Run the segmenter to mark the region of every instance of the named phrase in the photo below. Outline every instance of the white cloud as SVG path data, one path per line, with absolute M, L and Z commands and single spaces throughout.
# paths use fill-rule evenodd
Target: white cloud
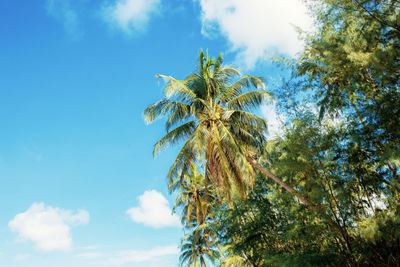
M 79 23 L 78 15 L 75 9 L 72 8 L 71 4 L 71 0 L 47 0 L 46 7 L 48 14 L 54 18 L 58 21 L 63 24 L 64 29 L 69 36 L 73 39 L 79 39 L 83 34 L 81 29 Z
M 149 191 L 145 191 L 144 194 L 139 197 L 139 206 L 130 208 L 127 212 L 131 217 L 132 221 L 140 223 L 156 228 L 164 227 L 169 226 L 176 226 L 180 225 L 178 216 L 176 214 L 172 214 L 168 201 L 161 193 L 155 190 L 151 190 Z
M 101 252 L 87 252 L 75 255 L 76 257 L 90 261 L 93 263 L 97 263 L 99 265 L 119 265 L 128 263 L 139 262 L 143 262 L 160 261 L 163 257 L 173 255 L 179 254 L 178 246 L 174 245 L 167 246 L 160 246 L 147 250 L 128 250 L 109 252 L 105 253 Z
M 261 112 L 263 116 L 267 122 L 268 126 L 269 138 L 273 138 L 278 135 L 282 135 L 283 133 L 283 126 L 281 122 L 281 119 L 277 113 L 275 104 L 271 103 L 267 103 L 269 104 L 263 104 L 261 107 Z
M 30 256 L 30 254 L 17 254 L 16 259 L 16 261 L 23 261 L 29 258 Z
M 103 9 L 103 15 L 105 19 L 115 27 L 119 28 L 128 34 L 139 31 L 143 31 L 146 27 L 149 21 L 151 16 L 158 13 L 160 6 L 160 0 L 117 0 L 112 4 L 106 5 Z
M 149 250 L 133 250 L 121 251 L 117 253 L 113 256 L 108 259 L 109 264 L 116 265 L 134 262 L 140 262 L 155 261 L 160 259 L 160 257 L 171 255 L 175 255 L 179 253 L 179 250 L 177 246 L 172 245 L 172 246 L 157 247 L 153 249 Z
M 86 246 L 80 247 L 80 249 L 87 250 L 94 250 L 99 248 L 101 246 L 97 245 L 88 245 L 90 246 Z
M 303 45 L 301 41 L 297 39 L 297 33 L 293 25 L 298 26 L 305 30 L 311 30 L 312 20 L 307 13 L 306 8 L 300 0 L 223 0 L 199 0 L 202 12 L 201 17 L 203 26 L 202 33 L 207 36 L 212 36 L 216 33 L 220 32 L 223 36 L 227 38 L 233 51 L 239 52 L 238 57 L 239 62 L 244 64 L 248 67 L 252 67 L 258 59 L 261 59 L 276 52 L 293 55 L 300 50 Z
M 381 193 L 379 197 L 377 194 L 376 195 L 374 192 L 368 201 L 368 199 L 367 197 L 362 197 L 365 203 L 364 205 L 366 209 L 367 216 L 372 216 L 375 214 L 374 210 L 379 209 L 379 210 L 383 210 L 387 209 L 388 205 L 387 203 L 387 199 L 385 195 Z M 368 204 L 373 204 L 371 205 L 374 207 L 370 207 L 370 205 Z M 370 199 L 371 203 L 370 203 L 369 202 Z
M 71 248 L 72 244 L 72 239 L 70 233 L 70 225 L 81 225 L 88 224 L 89 220 L 89 215 L 87 211 L 83 210 L 79 210 L 76 212 L 55 207 L 47 206 L 43 203 L 33 203 L 31 207 L 26 211 L 18 214 L 8 224 L 11 230 L 18 233 L 18 236 L 21 241 L 33 241 L 38 249 L 47 251 L 56 250 L 67 250 Z
M 79 258 L 86 259 L 95 259 L 102 258 L 106 255 L 104 253 L 96 252 L 87 252 L 79 254 L 75 255 Z

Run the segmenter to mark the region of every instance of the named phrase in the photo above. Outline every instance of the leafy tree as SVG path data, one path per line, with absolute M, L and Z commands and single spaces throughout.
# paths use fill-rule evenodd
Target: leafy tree
M 228 255 L 241 256 L 245 255 L 253 266 L 299 266 L 305 264 L 328 266 L 346 262 L 340 257 L 341 252 L 334 243 L 339 242 L 346 252 L 346 238 L 351 234 L 339 223 L 331 224 L 332 219 L 326 203 L 323 199 L 328 197 L 323 190 L 321 184 L 322 175 L 318 174 L 318 162 L 316 158 L 320 152 L 319 147 L 312 148 L 323 139 L 329 140 L 333 136 L 331 131 L 325 135 L 320 132 L 315 119 L 314 127 L 310 126 L 311 118 L 304 117 L 288 129 L 284 136 L 269 143 L 261 162 L 267 168 L 271 169 L 290 184 L 298 184 L 297 189 L 305 195 L 315 203 L 321 203 L 320 212 L 316 213 L 313 211 L 297 204 L 297 200 L 290 193 L 283 191 L 273 183 L 269 183 L 259 175 L 250 196 L 245 200 L 237 200 L 231 208 L 220 212 L 222 218 L 219 230 L 222 235 L 222 242 L 229 247 Z M 344 230 L 345 237 L 339 234 Z
M 316 33 L 308 37 L 306 49 L 299 63 L 298 71 L 300 75 L 306 74 L 309 81 L 309 87 L 313 88 L 320 107 L 320 118 L 326 113 L 344 112 L 357 118 L 351 122 L 354 126 L 355 135 L 359 136 L 358 142 L 364 147 L 373 150 L 380 164 L 384 164 L 391 171 L 391 175 L 399 180 L 396 164 L 399 155 L 398 144 L 400 140 L 400 83 L 400 6 L 398 1 L 347 0 L 327 1 L 310 1 L 316 4 L 314 11 L 319 27 Z
M 332 1 L 311 1 L 318 24 L 318 29 L 315 34 L 308 36 L 306 48 L 297 68 L 299 75 L 306 74 L 306 85 L 314 95 L 320 108 L 320 120 L 325 115 L 329 117 L 333 115 L 342 120 L 346 128 L 339 133 L 340 141 L 329 145 L 333 158 L 326 157 L 320 160 L 325 167 L 324 177 L 331 181 L 332 190 L 327 187 L 332 200 L 332 214 L 340 224 L 353 238 L 347 242 L 348 251 L 354 261 L 367 265 L 399 264 L 399 236 L 397 231 L 400 214 L 398 209 L 400 176 L 398 172 L 400 155 L 400 108 L 400 6 L 398 1 L 346 0 Z

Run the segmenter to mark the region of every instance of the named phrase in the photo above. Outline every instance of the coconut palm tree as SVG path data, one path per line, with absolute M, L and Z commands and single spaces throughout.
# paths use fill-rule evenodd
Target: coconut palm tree
M 167 134 L 156 143 L 153 152 L 154 156 L 163 149 L 180 141 L 185 141 L 167 175 L 171 184 L 176 183 L 176 179 L 180 180 L 182 185 L 193 164 L 200 166 L 204 172 L 205 194 L 208 195 L 208 185 L 212 182 L 220 195 L 225 195 L 230 199 L 232 192 L 238 192 L 241 196 L 245 195 L 248 187 L 253 181 L 253 166 L 275 181 L 287 190 L 295 194 L 301 201 L 309 206 L 314 207 L 311 203 L 282 181 L 255 161 L 256 156 L 263 148 L 266 140 L 267 126 L 266 120 L 250 112 L 272 97 L 265 89 L 263 78 L 248 75 L 242 76 L 237 69 L 223 65 L 222 55 L 215 59 L 200 51 L 197 71 L 182 80 L 178 80 L 170 76 L 156 75 L 166 81 L 164 92 L 166 97 L 145 109 L 144 115 L 147 123 L 151 123 L 157 118 L 167 116 L 166 126 Z
M 191 169 L 191 173 L 189 177 L 185 177 L 185 178 L 182 184 L 179 179 L 175 179 L 174 183 L 171 185 L 174 187 L 179 187 L 179 190 L 176 196 L 173 212 L 177 209 L 181 209 L 181 223 L 187 227 L 192 227 L 196 225 L 200 225 L 204 223 L 206 219 L 207 212 L 209 208 L 209 204 L 214 202 L 215 197 L 213 193 L 209 191 L 208 197 L 208 201 L 206 201 L 204 181 L 204 175 L 199 172 L 198 168 L 194 165 Z
M 181 265 L 188 266 L 197 266 L 203 267 L 207 267 L 206 260 L 213 263 L 221 257 L 218 246 L 217 247 L 213 241 L 212 243 L 212 232 L 207 224 L 203 224 L 192 230 L 193 231 L 183 238 L 180 248 L 181 248 L 181 254 L 179 258 Z

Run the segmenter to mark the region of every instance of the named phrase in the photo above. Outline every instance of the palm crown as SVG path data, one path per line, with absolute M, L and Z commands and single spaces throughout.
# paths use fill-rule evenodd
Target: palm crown
M 265 86 L 262 78 L 248 75 L 242 76 L 238 70 L 222 64 L 222 55 L 215 59 L 200 51 L 197 71 L 183 80 L 177 80 L 170 76 L 156 75 L 165 80 L 166 84 L 164 88 L 165 98 L 149 106 L 145 111 L 145 119 L 149 123 L 160 117 L 167 116 L 166 128 L 167 134 L 154 145 L 154 155 L 169 145 L 185 140 L 184 144 L 178 154 L 168 173 L 170 185 L 175 184 L 176 179 L 180 179 L 182 183 L 194 163 L 201 167 L 205 174 L 206 195 L 208 182 L 214 183 L 220 192 L 230 196 L 233 189 L 244 195 L 249 184 L 252 180 L 252 169 L 246 158 L 250 151 L 256 151 L 262 148 L 265 141 L 267 125 L 264 119 L 249 112 L 254 108 L 258 107 L 264 100 L 270 98 L 270 94 L 264 90 Z M 236 77 L 240 78 L 233 82 Z
M 213 202 L 215 198 L 213 191 L 209 191 L 207 196 L 205 196 L 204 175 L 198 172 L 198 168 L 194 165 L 191 171 L 190 176 L 184 178 L 184 182 L 180 182 L 180 178 L 176 179 L 172 186 L 180 187 L 176 196 L 175 203 L 173 210 L 174 213 L 178 208 L 182 210 L 181 215 L 181 220 L 182 224 L 189 228 L 198 224 L 200 225 L 204 223 L 206 219 L 208 204 Z M 206 202 L 206 197 L 209 199 Z

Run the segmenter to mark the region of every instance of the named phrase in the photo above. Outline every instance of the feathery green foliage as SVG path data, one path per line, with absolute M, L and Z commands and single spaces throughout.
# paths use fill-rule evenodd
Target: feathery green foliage
M 205 174 L 205 188 L 211 182 L 218 190 L 218 195 L 231 197 L 232 192 L 237 192 L 242 196 L 246 195 L 247 189 L 252 182 L 252 168 L 246 159 L 247 151 L 260 151 L 265 141 L 267 125 L 263 119 L 254 114 L 249 112 L 271 98 L 270 94 L 264 90 L 265 86 L 262 78 L 246 75 L 233 83 L 233 79 L 240 76 L 240 72 L 236 69 L 222 65 L 222 55 L 215 59 L 200 51 L 198 69 L 184 80 L 177 80 L 171 76 L 157 75 L 167 81 L 164 90 L 166 98 L 146 108 L 145 113 L 145 119 L 149 123 L 160 117 L 166 116 L 168 118 L 166 124 L 167 134 L 157 142 L 154 148 L 154 155 L 169 145 L 186 140 L 169 171 L 168 176 L 171 185 L 175 179 L 183 180 L 191 171 L 191 167 L 195 164 L 203 167 Z M 252 91 L 252 87 L 258 89 Z

